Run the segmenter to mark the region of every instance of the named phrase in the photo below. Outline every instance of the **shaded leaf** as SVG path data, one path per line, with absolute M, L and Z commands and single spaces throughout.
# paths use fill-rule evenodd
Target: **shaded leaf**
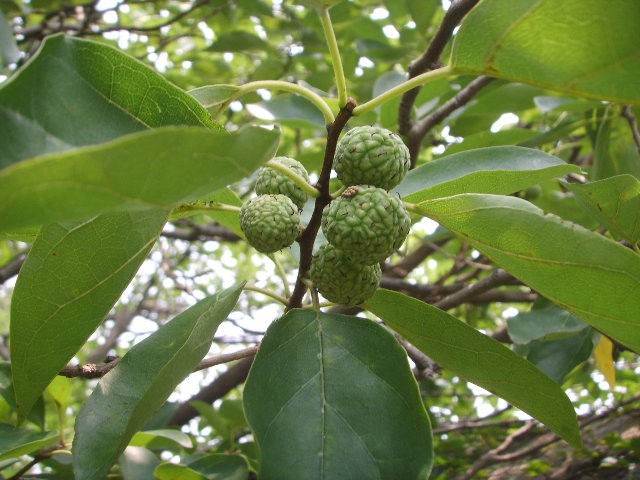
M 216 329 L 234 307 L 243 286 L 239 284 L 201 301 L 178 316 L 131 349 L 123 358 L 119 365 L 103 377 L 77 417 L 73 445 L 73 461 L 77 480 L 101 479 L 107 472 L 112 464 L 124 450 L 132 437 L 152 416 L 162 405 L 178 384 L 190 373 L 209 350 Z
M 581 320 L 565 310 L 555 307 L 548 307 L 546 308 L 532 310 L 529 312 L 523 312 L 507 320 L 508 333 L 514 343 L 525 344 L 540 339 L 546 339 L 550 337 L 557 338 L 560 336 L 569 336 L 587 327 L 587 325 Z
M 428 201 L 419 205 L 420 211 L 463 238 L 503 268 L 543 295 L 604 333 L 636 351 L 640 351 L 640 331 L 637 313 L 640 309 L 640 256 L 609 239 L 553 215 L 544 215 L 542 211 L 526 201 L 513 197 L 468 194 Z
M 115 48 L 92 41 L 58 35 L 47 37 L 36 56 L 0 88 L 0 144 L 0 169 L 20 160 L 51 152 L 109 141 L 121 136 L 148 128 L 172 125 L 188 125 L 218 128 L 211 120 L 208 111 L 193 98 L 167 81 L 159 73 Z
M 214 52 L 239 52 L 258 49 L 261 50 L 266 50 L 270 49 L 270 45 L 255 34 L 244 30 L 231 31 L 220 36 L 207 50 Z
M 49 383 L 76 353 L 102 321 L 128 284 L 154 243 L 166 220 L 167 211 L 148 210 L 139 212 L 108 214 L 82 222 L 67 224 L 54 224 L 44 227 L 26 259 L 16 283 L 11 308 L 10 340 L 13 378 L 18 412 L 23 417 Z
M 299 310 L 293 310 L 271 325 L 265 336 L 250 372 L 244 391 L 245 412 L 261 450 L 260 478 L 266 480 L 274 478 L 333 478 L 350 479 L 373 478 L 427 478 L 432 464 L 432 445 L 430 425 L 404 351 L 388 331 L 367 319 Z
M 203 475 L 209 480 L 246 480 L 249 475 L 249 467 L 246 459 L 242 455 L 219 454 L 211 454 L 202 457 L 195 461 L 188 464 L 189 468 Z
M 482 148 L 463 152 L 435 160 L 409 172 L 403 181 L 395 190 L 407 201 L 412 203 L 462 193 L 479 193 L 510 194 L 550 178 L 554 178 L 573 172 L 580 172 L 579 167 L 567 164 L 561 160 L 538 150 L 512 146 Z
M 119 460 L 120 469 L 124 480 L 147 480 L 153 478 L 154 469 L 162 462 L 149 450 L 142 447 L 127 446 Z
M 625 239 L 635 245 L 640 239 L 640 182 L 634 177 L 630 175 L 621 175 L 585 184 L 562 183 L 566 188 L 573 192 L 580 205 L 612 233 L 618 239 Z
M 640 85 L 636 80 L 640 75 L 640 54 L 637 47 L 640 42 L 640 4 L 634 0 L 621 0 L 612 3 L 600 0 L 567 0 L 560 2 L 553 0 L 494 0 L 480 2 L 466 17 L 454 40 L 450 65 L 458 72 L 484 74 L 537 85 L 588 97 L 625 103 L 640 103 Z M 603 37 L 612 41 L 602 42 Z
M 301 96 L 290 94 L 283 94 L 275 97 L 270 100 L 254 104 L 247 105 L 247 109 L 256 117 L 267 121 L 275 119 L 278 123 L 295 128 L 312 128 L 325 127 L 325 119 L 321 112 L 309 101 Z
M 104 144 L 49 154 L 24 161 L 0 171 L 0 231 L 91 216 L 116 209 L 171 208 L 180 203 L 196 199 L 222 188 L 246 176 L 275 154 L 280 132 L 251 126 L 247 126 L 232 134 L 198 128 L 180 127 L 166 127 L 129 135 Z
M 530 361 L 551 378 L 561 385 L 566 376 L 577 366 L 584 362 L 590 357 L 594 347 L 592 338 L 594 329 L 588 328 L 587 327 L 568 337 L 552 340 L 542 340 L 536 341 L 529 345 L 529 352 L 526 358 Z
M 193 89 L 187 92 L 207 108 L 223 103 L 233 96 L 240 88 L 239 86 L 222 84 L 220 85 L 213 85 L 205 86 Z
M 160 480 L 208 480 L 205 476 L 196 471 L 191 469 L 185 465 L 169 463 L 162 463 L 154 470 L 154 478 Z
M 487 390 L 499 396 L 545 424 L 568 442 L 575 446 L 581 445 L 579 429 L 573 406 L 560 387 L 533 365 L 516 354 L 499 342 L 481 333 L 438 308 L 396 292 L 380 289 L 363 306 L 382 319 L 386 324 L 443 367 Z
M 13 426 L 6 424 L 0 423 L 0 461 L 10 459 L 35 452 L 55 444 L 59 439 L 59 434 L 55 432 L 38 432 L 14 428 Z
M 159 429 L 157 430 L 147 430 L 137 432 L 132 438 L 128 445 L 132 446 L 145 447 L 149 449 L 160 448 L 170 448 L 178 445 L 185 448 L 193 448 L 193 443 L 190 437 L 183 432 L 173 429 Z

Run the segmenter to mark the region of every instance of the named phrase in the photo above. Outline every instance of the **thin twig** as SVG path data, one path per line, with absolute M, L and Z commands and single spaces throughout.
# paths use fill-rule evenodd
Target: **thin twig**
M 58 375 L 70 378 L 78 377 L 83 378 L 99 378 L 105 375 L 120 363 L 121 359 L 119 356 L 103 364 L 89 364 L 74 366 L 67 366 L 62 369 Z M 202 360 L 193 371 L 199 371 L 214 366 L 248 357 L 253 356 L 257 353 L 259 346 L 254 346 L 230 353 L 221 354 Z
M 502 269 L 498 269 L 486 277 L 474 283 L 469 285 L 463 289 L 448 296 L 433 305 L 446 311 L 463 303 L 469 299 L 494 288 L 498 286 L 506 285 L 513 281 L 513 277 L 508 273 Z
M 640 132 L 638 128 L 637 120 L 633 112 L 631 105 L 626 105 L 622 112 L 622 116 L 628 120 L 636 146 L 639 154 L 640 152 Z

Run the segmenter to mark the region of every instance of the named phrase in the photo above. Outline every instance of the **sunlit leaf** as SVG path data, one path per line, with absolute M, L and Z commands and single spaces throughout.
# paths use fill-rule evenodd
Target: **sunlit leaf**
M 499 342 L 481 333 L 440 309 L 397 292 L 379 289 L 372 298 L 365 302 L 364 307 L 379 317 L 389 326 L 443 367 L 499 396 L 542 422 L 571 444 L 580 445 L 581 441 L 575 413 L 572 404 L 557 384 L 530 363 L 516 354 Z
M 613 357 L 613 344 L 609 338 L 605 336 L 602 336 L 595 349 L 594 354 L 597 366 L 604 376 L 608 384 L 611 391 L 614 391 L 616 383 L 616 372 L 615 363 Z
M 636 351 L 640 351 L 640 324 L 637 314 L 640 309 L 640 255 L 609 239 L 553 215 L 544 215 L 542 211 L 526 201 L 514 197 L 468 194 L 423 202 L 419 207 L 420 211 L 460 236 L 512 274 L 554 302 L 604 333 Z
M 485 0 L 477 5 L 467 16 L 455 38 L 451 56 L 451 65 L 456 71 L 489 75 L 537 85 L 588 97 L 625 103 L 640 103 L 640 84 L 636 81 L 640 76 L 640 55 L 637 47 L 640 42 L 640 4 L 634 0 L 619 0 L 615 2 L 600 0 L 566 0 L 561 2 L 554 0 Z
M 173 319 L 144 340 L 133 347 L 123 358 L 119 365 L 103 377 L 77 417 L 73 445 L 73 462 L 77 480 L 102 479 L 112 464 L 124 450 L 132 437 L 164 403 L 176 386 L 190 373 L 209 350 L 216 329 L 234 307 L 243 286 L 239 284 L 218 294 L 206 298 Z
M 159 235 L 167 217 L 167 211 L 148 210 L 140 212 L 107 214 L 81 222 L 49 225 L 43 228 L 20 271 L 13 295 L 10 327 L 12 371 L 18 411 L 24 416 L 49 383 L 76 353 L 102 321 L 128 284 Z
M 478 148 L 435 160 L 409 172 L 401 184 L 395 189 L 406 201 L 414 203 L 429 199 L 464 193 L 479 193 L 510 194 L 550 178 L 554 178 L 573 172 L 580 172 L 579 167 L 567 164 L 561 160 L 538 150 L 509 146 Z
M 299 310 L 293 310 L 273 324 L 262 341 L 244 390 L 245 410 L 261 450 L 260 479 L 301 478 L 310 479 L 333 478 L 428 478 L 432 463 L 430 426 L 404 351 L 391 334 L 377 324 L 366 319 Z

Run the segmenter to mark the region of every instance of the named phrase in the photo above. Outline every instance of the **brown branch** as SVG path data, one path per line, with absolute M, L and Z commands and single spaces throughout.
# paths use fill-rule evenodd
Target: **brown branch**
M 174 231 L 163 231 L 162 236 L 169 238 L 190 241 L 199 241 L 210 240 L 234 242 L 240 240 L 240 237 L 229 229 L 214 222 L 206 225 L 201 225 L 193 222 L 187 219 L 182 219 L 172 223 L 176 226 L 182 228 Z
M 435 303 L 433 305 L 445 311 L 460 305 L 480 294 L 499 286 L 513 284 L 514 279 L 510 274 L 499 268 L 486 277 L 474 283 L 469 285 L 463 289 L 450 295 Z
M 622 115 L 628 122 L 630 126 L 636 147 L 640 154 L 640 132 L 638 128 L 637 120 L 633 112 L 631 105 L 626 105 L 622 111 Z
M 346 105 L 342 108 L 336 117 L 334 122 L 327 126 L 327 140 L 325 150 L 325 155 L 322 168 L 316 188 L 320 191 L 320 195 L 316 200 L 313 213 L 305 230 L 298 241 L 300 246 L 300 258 L 298 274 L 295 286 L 287 307 L 287 311 L 293 308 L 298 308 L 302 306 L 302 300 L 307 289 L 304 281 L 307 277 L 311 264 L 313 247 L 321 222 L 322 212 L 325 206 L 331 202 L 330 189 L 330 175 L 336 148 L 339 136 L 347 122 L 351 118 L 353 110 L 356 106 L 355 100 L 349 98 Z
M 452 36 L 455 28 L 469 11 L 477 4 L 479 0 L 454 0 L 447 11 L 444 18 L 432 40 L 422 55 L 409 65 L 409 78 L 412 78 L 425 72 L 439 67 L 438 60 L 448 42 Z M 412 127 L 412 121 L 411 117 L 413 106 L 421 88 L 420 86 L 405 93 L 402 97 L 399 108 L 399 132 L 404 135 L 408 134 Z
M 223 397 L 229 392 L 245 381 L 247 377 L 254 358 L 251 356 L 243 359 L 233 365 L 226 371 L 220 375 L 210 384 L 202 389 L 179 407 L 167 424 L 173 426 L 180 426 L 185 424 L 200 414 L 190 403 L 191 401 L 198 400 L 211 404 L 216 400 Z
M 84 365 L 72 366 L 66 366 L 57 374 L 70 378 L 80 377 L 83 378 L 99 378 L 105 375 L 122 361 L 120 357 L 116 357 L 102 364 L 89 363 Z M 205 369 L 214 366 L 248 357 L 252 357 L 257 353 L 259 346 L 257 345 L 234 352 L 216 355 L 203 360 L 197 365 L 193 372 Z
M 0 267 L 0 284 L 2 284 L 9 279 L 18 274 L 20 269 L 25 261 L 26 255 L 22 254 L 1 269 Z
M 58 374 L 58 375 L 70 378 L 78 377 L 85 378 L 99 378 L 104 376 L 116 366 L 121 360 L 121 358 L 117 357 L 103 364 L 95 364 L 91 363 L 83 365 L 73 366 L 65 366 Z

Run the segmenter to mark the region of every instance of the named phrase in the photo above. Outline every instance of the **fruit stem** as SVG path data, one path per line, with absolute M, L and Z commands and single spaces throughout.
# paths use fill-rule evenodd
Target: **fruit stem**
M 320 18 L 333 65 L 336 84 L 338 95 L 338 104 L 341 108 L 347 103 L 347 93 L 346 80 L 337 41 L 329 13 L 329 6 L 324 6 L 317 9 Z
M 304 97 L 308 100 L 321 111 L 325 119 L 327 125 L 331 124 L 336 119 L 330 107 L 324 99 L 310 89 L 294 83 L 276 80 L 264 80 L 258 81 L 250 82 L 239 87 L 239 89 L 235 92 L 222 104 L 215 115 L 214 120 L 234 101 L 243 96 L 259 89 L 281 90 L 300 95 Z
M 331 194 L 331 198 L 334 199 L 339 197 L 347 188 L 348 187 L 343 185 L 342 187 L 333 193 Z
M 244 285 L 244 290 L 253 291 L 270 297 L 278 301 L 284 305 L 288 305 L 288 300 L 284 297 L 277 294 L 267 289 L 248 284 Z
M 308 183 L 302 176 L 298 174 L 294 171 L 281 163 L 271 160 L 270 160 L 265 163 L 265 166 L 269 167 L 281 173 L 286 176 L 293 181 L 301 188 L 310 196 L 314 198 L 318 198 L 320 196 L 320 192 L 313 186 Z
M 286 272 L 281 262 L 276 258 L 275 254 L 268 254 L 269 258 L 272 260 L 281 279 L 282 279 L 286 298 L 290 297 L 291 293 L 288 280 L 286 274 Z
M 190 212 L 205 211 L 225 211 L 239 213 L 240 211 L 240 207 L 226 204 L 219 202 L 213 202 L 201 201 L 197 201 L 186 203 L 176 206 L 171 213 L 170 221 L 187 216 Z
M 429 71 L 408 80 L 386 91 L 369 101 L 356 107 L 353 111 L 353 115 L 363 115 L 392 99 L 416 87 L 437 79 L 444 78 L 456 75 L 451 67 L 446 66 L 438 69 Z

